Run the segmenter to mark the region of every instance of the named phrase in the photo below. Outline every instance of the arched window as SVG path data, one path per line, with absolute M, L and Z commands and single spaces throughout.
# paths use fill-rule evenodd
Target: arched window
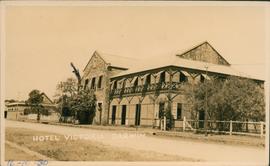
M 86 79 L 85 81 L 84 88 L 85 90 L 89 82 L 89 79 Z
M 94 76 L 92 79 L 91 85 L 91 89 L 94 89 L 95 87 L 96 82 L 96 78 Z
M 98 88 L 101 88 L 102 86 L 102 82 L 103 76 L 100 76 L 98 82 Z

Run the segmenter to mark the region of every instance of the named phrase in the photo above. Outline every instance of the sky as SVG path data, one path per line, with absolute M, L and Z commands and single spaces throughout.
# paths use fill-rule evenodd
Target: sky
M 26 100 L 30 91 L 36 89 L 46 93 L 51 99 L 54 96 L 57 83 L 65 80 L 73 75 L 70 63 L 72 61 L 81 72 L 95 50 L 109 54 L 132 57 L 159 56 L 166 56 L 182 52 L 207 40 L 229 63 L 233 64 L 239 71 L 264 78 L 266 73 L 265 68 L 266 64 L 266 27 L 265 8 L 261 6 L 249 6 L 243 7 L 239 6 L 235 7 L 231 6 L 162 6 L 25 6 L 21 5 L 19 6 L 6 6 L 5 11 L 5 90 L 6 99 L 13 99 Z

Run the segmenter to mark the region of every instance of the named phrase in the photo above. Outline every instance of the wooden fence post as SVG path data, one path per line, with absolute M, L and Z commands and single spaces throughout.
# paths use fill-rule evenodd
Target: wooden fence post
M 261 139 L 263 136 L 263 126 L 264 126 L 263 122 L 260 122 L 260 133 Z
M 230 120 L 230 135 L 232 135 L 232 120 Z
M 166 131 L 166 116 L 164 116 L 164 131 Z
M 186 119 L 186 117 L 184 115 L 183 122 L 183 131 L 185 131 Z

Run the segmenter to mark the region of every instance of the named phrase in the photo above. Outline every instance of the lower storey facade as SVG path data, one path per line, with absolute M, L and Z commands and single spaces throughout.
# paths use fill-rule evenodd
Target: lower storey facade
M 134 96 L 119 98 L 115 98 L 110 102 L 109 109 L 109 125 L 113 125 L 136 126 L 148 126 L 159 127 L 161 119 L 163 119 L 165 111 L 171 107 L 171 111 L 172 115 L 175 120 L 182 120 L 184 117 L 189 118 L 191 117 L 190 109 L 190 105 L 186 101 L 185 97 L 182 95 L 177 95 L 175 94 L 173 99 L 169 102 L 167 94 L 160 94 L 157 98 L 153 95 L 147 95 L 143 97 L 141 96 Z

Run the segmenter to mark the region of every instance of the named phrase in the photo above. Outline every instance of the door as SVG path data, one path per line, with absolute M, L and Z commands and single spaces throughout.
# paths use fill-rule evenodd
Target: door
M 140 125 L 140 120 L 141 108 L 141 104 L 136 104 L 136 108 L 135 119 L 135 125 L 138 126 Z
M 159 103 L 159 119 L 163 119 L 164 117 L 165 107 L 165 103 Z
M 121 120 L 121 125 L 125 125 L 126 117 L 126 105 L 122 105 L 122 109 Z
M 98 103 L 98 107 L 99 115 L 99 121 L 101 125 L 102 123 L 102 103 Z
M 113 105 L 112 108 L 112 124 L 115 124 L 116 112 L 116 105 Z
M 204 121 L 205 119 L 204 118 L 205 114 L 203 110 L 201 111 L 199 111 L 199 128 L 204 128 Z

